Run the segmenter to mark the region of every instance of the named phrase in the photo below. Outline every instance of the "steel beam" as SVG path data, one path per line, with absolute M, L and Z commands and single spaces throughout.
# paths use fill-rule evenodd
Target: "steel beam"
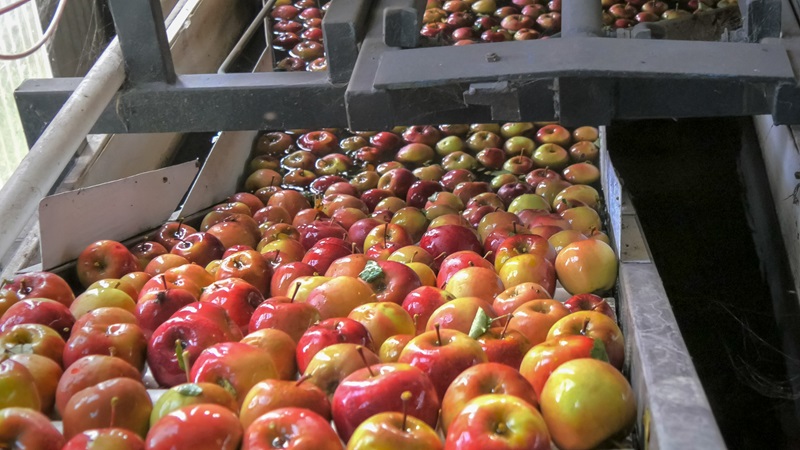
M 775 38 L 780 37 L 782 26 L 782 0 L 748 0 L 739 3 L 744 3 L 744 31 L 748 42 L 760 42 L 766 38 Z
M 117 94 L 93 128 L 91 133 L 139 133 L 220 131 L 307 128 L 318 126 L 342 127 L 347 125 L 343 100 L 345 87 L 329 84 L 326 72 L 277 72 L 273 73 L 254 73 L 179 75 L 175 84 L 145 83 Z M 59 79 L 55 80 L 27 80 L 16 92 L 22 120 L 44 125 L 60 108 L 80 79 Z M 35 126 L 25 133 L 36 133 Z
M 174 83 L 176 77 L 165 26 L 160 0 L 109 0 L 109 6 L 113 16 L 117 34 L 124 59 L 128 82 L 133 84 L 159 81 L 169 83 Z
M 666 82 L 676 79 L 736 79 L 748 82 L 772 83 L 794 81 L 794 76 L 785 47 L 774 44 L 742 44 L 738 43 L 585 38 L 581 39 L 555 39 L 508 42 L 456 47 L 420 48 L 386 53 L 381 56 L 375 79 L 375 88 L 391 90 L 444 85 L 465 82 L 469 83 L 508 80 L 512 81 L 541 78 L 596 76 L 621 80 L 635 78 L 660 78 Z M 490 62 L 487 55 L 494 55 Z
M 602 3 L 593 1 L 567 1 L 562 2 L 562 17 L 561 38 L 585 37 L 590 36 L 596 37 L 601 36 L 603 32 L 602 15 Z
M 358 45 L 365 31 L 365 23 L 369 10 L 370 0 L 349 0 L 347 1 L 338 1 L 331 3 L 322 23 L 330 80 L 334 83 L 345 83 L 349 80 L 358 56 Z

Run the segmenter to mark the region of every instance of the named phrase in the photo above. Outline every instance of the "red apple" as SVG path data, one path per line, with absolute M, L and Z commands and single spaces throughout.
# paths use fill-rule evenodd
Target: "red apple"
M 63 278 L 56 274 L 51 272 L 30 272 L 16 275 L 10 283 L 6 283 L 4 288 L 15 292 L 20 301 L 28 298 L 44 298 L 53 300 L 69 307 L 74 300 L 75 296 L 69 285 Z
M 152 402 L 145 388 L 141 382 L 124 378 L 114 378 L 84 389 L 74 394 L 67 403 L 62 413 L 64 433 L 65 438 L 70 439 L 74 436 L 87 430 L 112 427 L 120 427 L 134 432 L 140 436 L 144 436 L 147 432 L 149 425 L 149 417 L 152 410 Z
M 148 431 L 145 441 L 147 450 L 169 450 L 178 448 L 200 450 L 237 450 L 242 440 L 243 432 L 242 426 L 235 414 L 222 406 L 214 404 L 198 404 L 184 407 L 168 414 L 162 418 Z
M 10 449 L 61 450 L 65 442 L 64 438 L 61 434 L 45 415 L 30 408 L 16 407 L 10 407 L 0 410 L 0 447 Z
M 243 337 L 237 325 L 233 323 L 224 308 L 215 304 L 198 302 L 185 306 L 155 330 L 148 344 L 147 361 L 155 379 L 162 386 L 171 387 L 188 381 L 185 368 L 191 367 L 197 358 L 204 349 L 218 343 L 238 341 Z
M 551 339 L 534 346 L 526 353 L 519 367 L 519 372 L 528 380 L 535 390 L 537 398 L 541 395 L 544 386 L 551 373 L 564 362 L 580 358 L 592 358 L 607 361 L 608 357 L 602 341 L 581 335 L 566 335 L 555 339 Z
M 242 425 L 246 428 L 264 414 L 277 409 L 289 407 L 305 408 L 315 412 L 328 421 L 331 421 L 331 405 L 324 391 L 314 384 L 307 381 L 309 377 L 304 377 L 299 380 L 264 380 L 256 384 L 248 393 L 241 407 L 240 418 Z
M 145 450 L 145 445 L 144 441 L 140 436 L 129 430 L 121 428 L 102 428 L 98 429 L 87 430 L 76 435 L 66 443 L 62 450 L 85 450 L 99 448 L 112 448 L 122 450 Z
M 368 284 L 375 293 L 377 301 L 383 301 L 401 304 L 406 295 L 415 289 L 421 287 L 421 282 L 419 276 L 412 269 L 405 265 L 394 261 L 368 261 L 363 271 L 359 274 L 359 278 Z
M 118 323 L 107 325 L 96 325 L 84 326 L 73 331 L 64 348 L 63 355 L 64 366 L 68 367 L 82 357 L 93 354 L 105 354 L 118 357 L 128 362 L 139 370 L 143 372 L 147 345 L 147 340 L 142 330 L 138 325 L 129 323 Z
M 551 446 L 548 428 L 542 416 L 535 407 L 514 396 L 505 394 L 488 394 L 469 401 L 454 419 L 449 428 L 445 442 L 445 450 L 523 450 L 549 450 Z
M 479 364 L 467 369 L 457 377 L 446 391 L 442 405 L 441 425 L 445 434 L 453 421 L 463 409 L 468 402 L 477 397 L 488 394 L 502 394 L 514 396 L 536 408 L 537 402 L 535 393 L 530 383 L 515 369 L 499 363 L 490 362 Z
M 297 342 L 296 356 L 298 367 L 301 373 L 305 372 L 311 360 L 320 350 L 331 345 L 341 343 L 351 343 L 364 346 L 371 350 L 373 349 L 373 341 L 366 327 L 361 323 L 349 318 L 330 318 L 310 327 Z
M 242 450 L 267 450 L 277 448 L 289 449 L 342 450 L 343 446 L 336 433 L 326 420 L 310 409 L 293 407 L 285 407 L 268 412 L 258 418 L 249 425 L 245 431 L 242 444 Z
M 510 314 L 520 306 L 532 300 L 541 299 L 550 299 L 551 295 L 539 284 L 530 282 L 525 282 L 509 288 L 496 296 L 492 304 L 493 308 L 498 315 Z
M 429 319 L 435 310 L 449 301 L 455 298 L 445 290 L 430 286 L 422 286 L 410 292 L 403 300 L 402 306 L 409 314 L 415 322 L 416 334 L 420 334 L 424 332 Z
M 530 301 L 517 308 L 513 313 L 512 317 L 509 322 L 509 329 L 518 331 L 526 337 L 531 345 L 536 345 L 547 340 L 549 332 L 552 326 L 562 318 L 568 315 L 569 312 L 560 301 L 541 299 Z
M 615 312 L 607 302 L 603 298 L 593 294 L 577 294 L 566 300 L 564 304 L 571 313 L 587 310 L 600 312 L 608 316 L 616 322 L 617 320 Z
M 464 370 L 476 364 L 488 361 L 487 356 L 478 343 L 467 335 L 456 330 L 438 329 L 420 334 L 409 342 L 401 353 L 398 362 L 409 364 L 420 369 L 428 375 L 433 382 L 440 401 L 451 382 Z
M 224 259 L 220 265 L 215 277 L 217 281 L 229 278 L 239 278 L 247 282 L 256 288 L 265 296 L 269 294 L 269 287 L 272 270 L 259 252 L 252 250 L 238 252 L 233 254 Z
M 578 311 L 562 318 L 553 324 L 547 335 L 547 340 L 568 335 L 582 335 L 601 340 L 605 347 L 609 363 L 621 370 L 625 359 L 625 346 L 624 337 L 619 327 L 611 318 L 597 311 Z
M 255 309 L 264 301 L 264 297 L 259 290 L 249 283 L 239 278 L 229 278 L 217 281 L 206 287 L 198 300 L 202 302 L 208 302 L 217 304 L 223 307 L 231 318 L 239 327 L 243 335 L 247 334 L 250 321 Z
M 213 345 L 207 348 L 200 354 L 192 365 L 190 374 L 191 382 L 197 383 L 204 382 L 214 383 L 229 388 L 241 407 L 247 393 L 255 384 L 266 379 L 278 379 L 279 375 L 272 358 L 265 350 L 240 342 L 227 342 Z
M 443 329 L 457 330 L 463 333 L 469 333 L 476 315 L 480 309 L 491 319 L 496 317 L 495 313 L 492 309 L 490 304 L 482 299 L 477 297 L 459 297 L 446 303 L 435 310 L 430 317 L 426 326 L 427 332 L 439 327 Z
M 55 400 L 56 411 L 63 415 L 67 403 L 73 395 L 84 389 L 114 378 L 125 377 L 139 381 L 142 376 L 139 370 L 120 358 L 104 355 L 89 355 L 80 359 L 67 368 L 58 382 Z
M 109 278 L 119 278 L 130 272 L 134 272 L 140 269 L 139 262 L 133 254 L 121 243 L 108 240 L 101 240 L 88 245 L 77 258 L 76 267 L 80 283 L 85 287 L 100 279 Z
M 337 431 L 344 441 L 349 440 L 357 426 L 375 414 L 394 411 L 403 412 L 404 404 L 401 398 L 403 392 L 410 392 L 415 401 L 406 407 L 406 412 L 432 427 L 436 425 L 439 412 L 440 402 L 431 379 L 423 371 L 408 364 L 396 363 L 389 363 L 369 366 L 358 370 L 346 377 L 335 391 L 332 401 L 332 415 Z
M 17 302 L 9 308 L 0 320 L 0 333 L 3 333 L 15 325 L 27 323 L 34 323 L 47 326 L 59 333 L 63 339 L 67 339 L 75 322 L 75 319 L 67 306 L 54 300 L 38 298 L 31 298 Z

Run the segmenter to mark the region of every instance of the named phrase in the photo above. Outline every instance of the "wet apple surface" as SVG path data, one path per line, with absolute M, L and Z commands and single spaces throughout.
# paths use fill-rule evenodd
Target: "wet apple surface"
M 564 413 L 542 418 L 533 393 L 564 360 L 550 358 L 547 372 L 528 379 L 519 367 L 535 345 L 578 335 L 602 350 L 579 355 L 612 361 L 612 371 L 622 366 L 624 340 L 602 298 L 589 294 L 613 295 L 617 261 L 605 240 L 597 179 L 565 181 L 564 175 L 575 163 L 596 167 L 596 153 L 564 151 L 583 141 L 583 147 L 598 145 L 591 128 L 568 129 L 552 122 L 401 127 L 378 133 L 331 129 L 266 132 L 256 138 L 242 190 L 188 223 L 169 222 L 129 249 L 102 240 L 89 248 L 111 248 L 102 265 L 83 264 L 81 278 L 98 280 L 74 298 L 57 293 L 68 305 L 48 300 L 79 320 L 66 326 L 65 379 L 88 380 L 57 396 L 59 406 L 88 393 L 83 390 L 124 377 L 128 382 L 146 379 L 149 387 L 170 388 L 172 406 L 151 418 L 152 405 L 142 404 L 154 436 L 144 433 L 143 426 L 113 419 L 111 425 L 126 427 L 155 443 L 169 422 L 193 427 L 197 405 L 213 405 L 241 415 L 244 436 L 255 436 L 270 412 L 283 408 L 309 408 L 307 389 L 331 403 L 327 410 L 303 410 L 317 422 L 334 423 L 344 446 L 375 445 L 398 438 L 387 430 L 421 419 L 436 431 L 438 410 L 451 383 L 472 367 L 478 375 L 499 364 L 518 388 L 491 388 L 487 393 L 523 396 L 496 404 L 476 402 L 474 417 L 450 431 L 440 445 L 475 445 L 499 432 L 505 449 L 549 439 L 546 427 L 560 428 Z M 80 375 L 88 366 L 86 358 L 102 356 L 134 371 L 134 376 L 118 369 L 110 379 Z M 534 422 L 541 431 L 530 435 L 484 423 L 500 413 Z M 525 170 L 506 170 L 504 162 L 556 146 L 563 150 L 558 162 L 532 158 Z M 57 323 L 49 316 L 19 315 L 12 306 L 3 321 Z M 574 231 L 557 251 L 547 238 L 565 231 Z M 606 428 L 610 437 L 631 424 L 627 415 Z M 385 426 L 361 438 L 360 423 L 374 423 L 373 418 Z M 221 388 L 227 399 L 207 399 L 205 384 Z M 570 214 L 581 209 L 594 211 L 594 223 Z M 135 266 L 113 273 L 119 278 L 104 278 L 107 267 L 127 266 Z M 95 407 L 114 413 L 113 400 L 112 396 Z M 449 417 L 456 417 L 467 402 L 448 407 Z M 477 153 L 498 150 L 484 165 Z M 218 439 L 240 439 L 238 430 L 227 436 L 220 429 Z M 317 162 L 339 154 L 335 167 Z M 21 306 L 33 301 L 9 297 Z M 30 353 L 47 345 L 28 345 Z M 37 275 L 53 284 L 53 276 Z M 407 390 L 412 400 L 400 401 Z M 298 169 L 308 173 L 292 178 Z

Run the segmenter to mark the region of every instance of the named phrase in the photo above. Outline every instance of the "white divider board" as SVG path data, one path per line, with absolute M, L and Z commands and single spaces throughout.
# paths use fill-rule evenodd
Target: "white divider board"
M 190 162 L 151 171 L 99 185 L 46 197 L 39 204 L 39 214 L 40 240 L 43 270 L 48 270 L 75 259 L 88 244 L 101 239 L 123 240 L 159 226 L 166 221 L 175 210 L 198 172 L 198 162 Z
M 223 201 L 236 192 L 243 179 L 257 131 L 222 132 L 211 150 L 184 203 L 179 210 L 172 217 L 186 217 Z

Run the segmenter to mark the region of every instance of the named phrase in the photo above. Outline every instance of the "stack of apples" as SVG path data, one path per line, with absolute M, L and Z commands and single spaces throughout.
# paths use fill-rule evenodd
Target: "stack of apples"
M 109 239 L 90 244 L 76 260 L 77 297 L 61 276 L 45 272 L 18 275 L 0 290 L 0 446 L 27 445 L 31 448 L 212 448 L 216 449 L 305 448 L 532 448 L 589 449 L 627 437 L 637 412 L 630 385 L 622 373 L 625 343 L 612 308 L 604 300 L 616 283 L 617 260 L 602 229 L 596 128 L 582 127 L 570 130 L 552 122 L 402 127 L 384 132 L 354 132 L 330 129 L 264 133 L 257 138 L 242 190 L 191 223 L 168 222 L 131 248 Z M 148 372 L 164 392 L 158 397 L 144 387 Z M 54 417 L 63 420 L 63 435 L 50 422 Z
M 551 36 L 561 31 L 561 0 L 429 0 L 424 17 L 424 25 L 421 31 L 425 45 L 466 45 L 483 42 L 499 42 L 515 40 L 530 40 Z M 611 29 L 631 27 L 638 23 L 687 18 L 693 14 L 738 4 L 736 0 L 602 0 L 602 22 Z
M 327 71 L 327 63 L 323 44 L 322 19 L 330 3 L 328 2 L 321 6 L 317 0 L 277 0 L 270 12 L 272 20 L 270 28 L 272 32 L 272 43 L 277 62 L 275 69 L 279 71 Z

